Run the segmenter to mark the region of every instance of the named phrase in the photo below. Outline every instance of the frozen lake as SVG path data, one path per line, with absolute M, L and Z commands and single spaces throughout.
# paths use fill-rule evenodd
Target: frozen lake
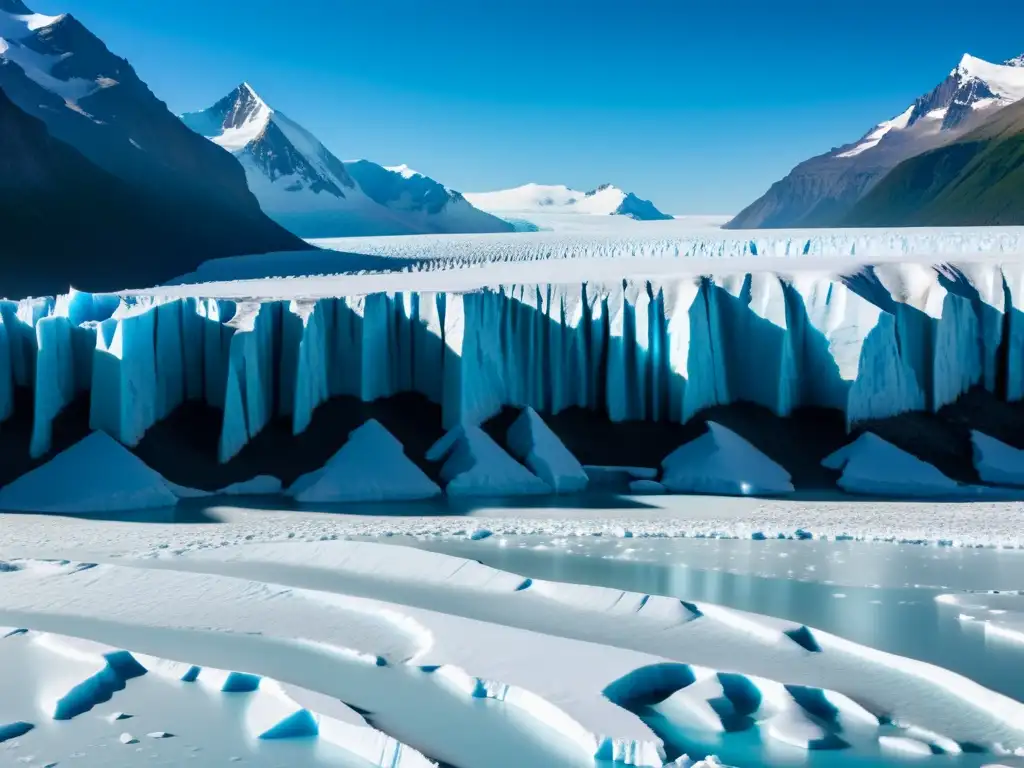
M 982 623 L 961 620 L 958 608 L 935 601 L 939 595 L 958 592 L 1019 589 L 1024 583 L 1024 552 L 1017 550 L 979 549 L 855 542 L 692 539 L 613 539 L 589 537 L 569 538 L 531 535 L 491 537 L 483 540 L 450 539 L 404 540 L 412 545 L 483 562 L 487 565 L 533 578 L 593 585 L 713 603 L 805 624 L 884 651 L 929 662 L 964 675 L 992 689 L 1024 702 L 1024 643 L 987 634 Z

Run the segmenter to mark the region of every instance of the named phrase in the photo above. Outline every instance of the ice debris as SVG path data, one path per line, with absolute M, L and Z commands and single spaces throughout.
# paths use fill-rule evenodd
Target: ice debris
M 754 495 L 783 495 L 794 491 L 789 473 L 758 450 L 746 440 L 727 428 L 714 422 L 708 422 L 706 433 L 676 450 L 663 460 L 662 484 L 671 492 L 698 493 L 741 496 Z
M 350 433 L 348 441 L 328 461 L 323 468 L 302 476 L 288 489 L 288 494 L 300 502 L 346 502 L 399 501 L 431 498 L 440 494 L 442 490 L 406 456 L 403 445 L 378 421 L 371 419 Z
M 557 493 L 571 493 L 584 490 L 590 479 L 579 462 L 541 418 L 532 407 L 526 406 L 509 430 L 507 436 L 507 444 L 511 453 L 551 487 Z
M 428 461 L 443 462 L 440 474 L 446 484 L 446 492 L 452 496 L 476 496 L 535 495 L 552 493 L 549 485 L 511 457 L 481 429 L 475 426 L 461 425 L 451 430 L 430 448 L 427 454 Z
M 822 462 L 823 467 L 842 472 L 837 484 L 847 492 L 869 495 L 913 497 L 944 496 L 959 493 L 960 487 L 958 483 L 941 473 L 938 469 L 870 432 L 865 432 L 854 441 L 826 457 Z
M 178 500 L 163 477 L 107 434 L 97 431 L 57 455 L 45 464 L 18 478 L 0 490 L 0 510 L 73 514 L 135 510 L 174 506 Z

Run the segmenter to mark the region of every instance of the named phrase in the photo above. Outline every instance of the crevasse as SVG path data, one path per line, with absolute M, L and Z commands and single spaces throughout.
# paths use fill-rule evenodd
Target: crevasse
M 342 394 L 368 401 L 402 392 L 419 392 L 442 407 L 444 427 L 482 422 L 508 404 L 551 414 L 575 406 L 603 411 L 613 420 L 685 421 L 707 406 L 749 400 L 783 416 L 804 405 L 841 409 L 849 424 L 915 410 L 937 410 L 977 384 L 1014 401 L 1024 396 L 1024 268 L 994 264 L 928 266 L 886 263 L 840 277 L 803 268 L 790 274 L 760 272 L 602 283 L 502 285 L 466 292 L 398 292 L 309 300 L 239 302 L 213 298 L 116 297 L 75 292 L 56 298 L 0 303 L 0 420 L 12 416 L 19 387 L 31 391 L 33 457 L 48 453 L 53 420 L 77 396 L 88 394 L 91 428 L 102 429 L 129 447 L 137 444 L 149 428 L 187 400 L 201 400 L 222 411 L 219 458 L 229 461 L 276 416 L 290 418 L 296 435 L 307 428 L 319 403 Z

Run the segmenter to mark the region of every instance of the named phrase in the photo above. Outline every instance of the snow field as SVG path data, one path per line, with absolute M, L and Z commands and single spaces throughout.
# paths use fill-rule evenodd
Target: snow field
M 1020 705 L 955 675 L 764 616 L 615 590 L 522 579 L 460 558 L 360 541 L 250 545 L 88 567 L 24 561 L 1 576 L 0 621 L 131 648 L 143 667 L 154 669 L 142 654 L 163 657 L 174 647 L 184 664 L 164 670 L 169 678 L 193 677 L 192 663 L 202 668 L 196 679 L 220 690 L 254 690 L 250 679 L 206 672 L 208 666 L 276 678 L 295 705 L 276 706 L 248 719 L 254 732 L 271 730 L 301 708 L 315 713 L 317 707 L 292 696 L 291 685 L 374 712 L 374 726 L 431 756 L 464 766 L 586 766 L 596 757 L 619 758 L 631 765 L 663 765 L 661 737 L 632 713 L 638 701 L 651 700 L 671 727 L 694 729 L 708 737 L 757 732 L 769 751 L 772 744 L 834 750 L 839 765 L 885 756 L 890 739 L 955 754 L 962 741 L 1015 748 L 1024 743 Z M 137 683 L 129 678 L 123 692 L 113 692 L 110 707 L 129 712 L 121 697 Z M 457 713 L 463 718 L 443 724 L 436 718 Z M 474 727 L 490 740 L 482 751 Z M 148 596 L 158 593 L 169 597 L 160 606 Z M 487 702 L 482 710 L 458 702 Z M 287 625 L 291 640 L 276 634 Z M 139 737 L 130 722 L 121 729 Z
M 362 717 L 344 705 L 266 678 L 176 662 L 129 652 L 77 638 L 33 631 L 19 631 L 0 640 L 0 665 L 7 679 L 17 682 L 20 694 L 0 704 L 0 721 L 12 720 L 30 727 L 15 746 L 15 754 L 36 753 L 21 762 L 52 760 L 54 766 L 68 759 L 81 766 L 128 765 L 133 759 L 185 761 L 199 753 L 206 762 L 226 763 L 242 761 L 261 766 L 283 759 L 313 766 L 419 768 L 435 764 L 368 725 Z M 324 711 L 309 709 L 306 705 L 322 706 Z

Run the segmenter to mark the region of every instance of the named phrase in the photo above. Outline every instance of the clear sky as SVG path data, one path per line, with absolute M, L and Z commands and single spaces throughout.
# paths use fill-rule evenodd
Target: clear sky
M 342 159 L 368 158 L 386 165 L 405 163 L 458 190 L 473 192 L 505 188 L 533 181 L 585 189 L 610 181 L 673 213 L 734 213 L 756 197 L 800 160 L 859 137 L 874 124 L 901 112 L 917 96 L 935 86 L 966 52 L 998 62 L 1024 52 L 1024 0 L 899 0 L 867 5 L 835 0 L 267 0 L 27 0 L 38 13 L 72 12 L 133 66 L 175 113 L 207 107 L 245 79 L 271 104 L 312 131 Z

